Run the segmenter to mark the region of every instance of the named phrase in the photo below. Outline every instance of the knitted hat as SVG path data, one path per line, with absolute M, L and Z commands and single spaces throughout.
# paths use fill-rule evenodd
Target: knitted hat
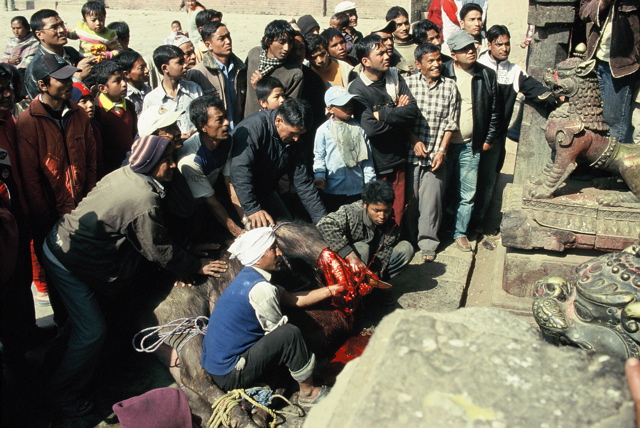
M 137 139 L 133 144 L 129 160 L 132 171 L 142 174 L 147 174 L 156 166 L 163 155 L 167 147 L 172 142 L 168 139 L 163 137 L 150 135 Z
M 84 83 L 80 82 L 74 82 L 73 84 L 71 100 L 77 103 L 81 98 L 85 97 L 89 97 L 94 98 L 93 95 L 89 89 Z
M 303 15 L 298 19 L 297 24 L 303 36 L 307 35 L 312 29 L 316 27 L 320 27 L 318 22 L 310 15 Z

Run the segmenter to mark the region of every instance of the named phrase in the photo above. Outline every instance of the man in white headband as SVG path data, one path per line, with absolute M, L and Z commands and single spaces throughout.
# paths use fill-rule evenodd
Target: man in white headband
M 278 365 L 286 365 L 300 387 L 299 404 L 305 407 L 310 407 L 326 396 L 331 388 L 324 386 L 314 386 L 312 374 L 315 367 L 315 356 L 307 348 L 301 333 L 297 327 L 287 323 L 288 319 L 282 314 L 281 305 L 302 307 L 313 305 L 343 290 L 343 285 L 335 285 L 309 291 L 290 293 L 279 286 L 270 283 L 271 273 L 280 269 L 282 254 L 276 243 L 276 235 L 270 227 L 261 227 L 246 232 L 235 240 L 229 249 L 232 258 L 236 258 L 245 266 L 223 293 L 216 304 L 209 320 L 209 326 L 203 342 L 202 365 L 211 375 L 216 384 L 226 391 L 255 386 L 255 381 Z

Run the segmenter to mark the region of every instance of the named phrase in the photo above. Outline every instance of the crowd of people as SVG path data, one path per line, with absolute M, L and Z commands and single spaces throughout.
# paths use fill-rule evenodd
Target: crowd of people
M 518 93 L 549 111 L 559 104 L 547 88 L 509 60 L 511 36 L 505 25 L 485 26 L 488 1 L 433 1 L 432 19 L 411 24 L 408 12 L 398 5 L 387 10 L 385 23 L 359 32 L 357 5 L 349 0 L 338 3 L 326 29 L 310 14 L 291 22 L 276 20 L 268 24 L 258 45 L 243 58 L 234 54 L 231 33 L 219 11 L 208 9 L 195 0 L 187 0 L 186 26 L 173 20 L 170 34 L 148 59 L 131 49 L 127 23 L 107 23 L 105 4 L 91 0 L 81 8 L 83 19 L 71 30 L 55 10 L 45 9 L 11 20 L 12 33 L 0 66 L 0 226 L 4 238 L 0 248 L 2 307 L 1 339 L 6 352 L 25 353 L 38 339 L 30 287 L 32 278 L 38 287 L 37 303 L 53 305 L 56 323 L 67 341 L 64 357 L 48 383 L 52 405 L 66 416 L 80 416 L 92 411 L 85 392 L 107 332 L 99 299 L 123 291 L 141 256 L 173 272 L 182 284 L 191 284 L 197 274 L 214 276 L 226 269 L 226 263 L 197 257 L 193 249 L 206 240 L 238 239 L 232 252 L 247 267 L 233 284 L 244 297 L 222 298 L 211 317 L 250 319 L 251 334 L 235 334 L 233 324 L 217 323 L 218 337 L 233 337 L 233 346 L 206 338 L 204 364 L 216 381 L 229 388 L 250 383 L 261 374 L 255 358 L 280 358 L 255 346 L 267 335 L 288 358 L 282 359 L 301 386 L 301 402 L 312 405 L 328 391 L 312 384 L 313 357 L 299 341 L 299 331 L 276 331 L 287 323 L 277 305 L 313 304 L 341 290 L 294 295 L 268 284 L 279 250 L 270 226 L 296 219 L 314 223 L 328 244 L 356 270 L 369 267 L 384 280 L 400 272 L 418 250 L 423 263 L 435 260 L 442 236 L 451 236 L 459 251 L 471 252 L 469 235 L 483 232 L 486 214 L 504 158 L 507 129 Z M 626 86 L 625 104 L 607 100 L 620 92 L 604 91 L 606 113 L 609 105 L 626 111 L 610 113 L 621 127 L 611 129 L 621 141 L 631 132 L 633 76 L 637 79 L 638 61 L 613 43 L 624 18 L 617 10 L 622 0 L 583 1 L 580 13 L 600 30 L 590 41 L 588 55 L 598 58 L 598 75 L 609 87 Z M 274 301 L 265 309 L 254 301 L 268 298 Z M 251 357 L 251 370 L 242 372 L 247 357 Z M 78 38 L 79 51 L 68 45 Z M 633 27 L 636 44 L 640 29 Z

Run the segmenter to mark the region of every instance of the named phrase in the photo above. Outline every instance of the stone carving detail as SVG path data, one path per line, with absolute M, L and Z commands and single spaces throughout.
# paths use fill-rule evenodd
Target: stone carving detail
M 637 243 L 621 252 L 606 254 L 593 259 L 577 267 L 574 276 L 568 279 L 557 277 L 545 277 L 537 282 L 534 294 L 533 315 L 547 340 L 558 345 L 570 345 L 623 358 L 640 356 L 640 244 Z
M 640 206 L 640 148 L 632 144 L 622 144 L 614 138 L 606 135 L 609 128 L 602 117 L 602 104 L 597 78 L 594 72 L 595 60 L 583 61 L 579 58 L 570 58 L 558 64 L 557 70 L 548 70 L 543 79 L 556 97 L 565 97 L 565 102 L 549 116 L 546 126 L 545 137 L 555 156 L 544 167 L 542 173 L 530 178 L 531 187 L 527 190 L 528 196 L 537 199 L 550 198 L 565 181 L 577 165 L 576 158 L 584 158 L 589 161 L 593 167 L 620 174 L 632 192 L 609 192 L 598 197 L 597 202 L 606 206 Z

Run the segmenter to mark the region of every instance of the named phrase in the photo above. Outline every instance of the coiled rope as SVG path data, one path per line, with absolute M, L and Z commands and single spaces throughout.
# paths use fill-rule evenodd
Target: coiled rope
M 163 325 L 146 328 L 137 333 L 132 340 L 132 345 L 137 352 L 153 353 L 164 343 L 166 339 L 173 335 L 186 335 L 175 350 L 179 353 L 189 340 L 198 335 L 203 335 L 207 332 L 208 318 L 205 316 L 198 316 L 189 318 L 182 318 L 175 320 Z M 140 340 L 140 344 L 136 346 L 136 340 L 140 335 L 144 335 Z M 155 340 L 150 344 L 144 344 L 150 340 Z M 162 332 L 166 329 L 171 330 Z

